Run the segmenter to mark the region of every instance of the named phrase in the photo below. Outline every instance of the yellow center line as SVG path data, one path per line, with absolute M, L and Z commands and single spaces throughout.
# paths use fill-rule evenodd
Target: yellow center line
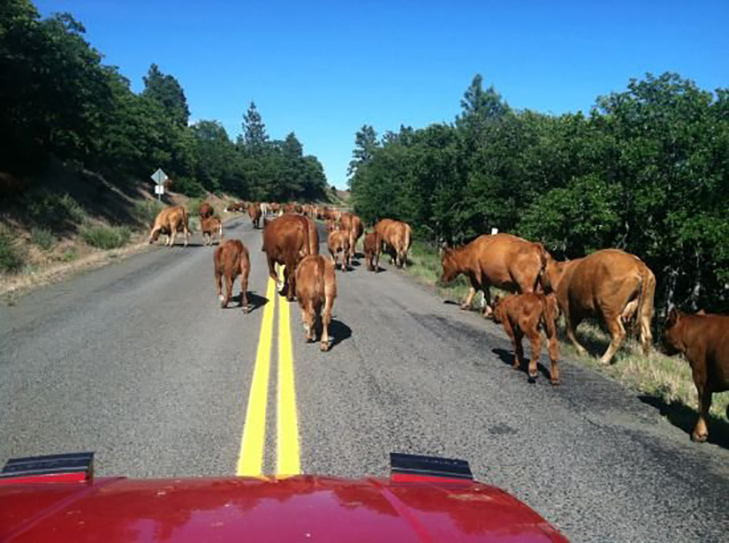
M 263 472 L 267 400 L 274 316 L 274 310 L 277 296 L 275 282 L 269 278 L 266 295 L 268 302 L 265 306 L 263 315 L 256 359 L 249 397 L 236 472 L 238 476 L 261 476 Z
M 294 372 L 292 341 L 291 337 L 290 314 L 289 302 L 282 299 L 279 308 L 279 346 L 277 400 L 277 461 L 276 468 L 277 476 L 297 475 L 301 472 L 299 450 L 299 441 Z

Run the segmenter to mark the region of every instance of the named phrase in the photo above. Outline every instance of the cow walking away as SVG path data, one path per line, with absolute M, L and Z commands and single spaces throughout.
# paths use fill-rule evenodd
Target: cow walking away
M 262 215 L 261 207 L 259 203 L 251 203 L 248 207 L 248 213 L 252 223 L 254 229 L 260 228 L 260 223 Z
M 251 309 L 247 293 L 250 268 L 250 260 L 248 250 L 240 240 L 232 239 L 224 242 L 217 247 L 214 252 L 214 267 L 216 291 L 221 304 L 221 308 L 226 308 L 232 295 L 232 289 L 237 276 L 241 275 L 241 300 L 240 304 L 244 313 L 248 313 Z M 225 293 L 222 292 L 222 281 L 224 277 L 225 283 Z
M 395 263 L 399 268 L 407 268 L 407 257 L 412 241 L 412 231 L 410 225 L 404 222 L 391 219 L 381 219 L 375 226 L 375 230 L 380 236 L 384 245 L 386 246 L 386 250 L 390 256 L 390 264 Z
M 603 320 L 611 336 L 611 343 L 599 361 L 604 364 L 610 363 L 626 334 L 623 321 L 636 315 L 640 329 L 640 339 L 645 356 L 649 355 L 652 337 L 650 325 L 653 313 L 656 283 L 654 273 L 636 256 L 617 249 L 604 249 L 582 258 L 564 262 L 556 262 L 549 256 L 541 278 L 546 291 L 555 293 L 561 311 L 565 318 L 567 336 L 583 356 L 588 353 L 576 338 L 576 328 L 586 318 L 596 317 Z
M 180 231 L 184 233 L 184 247 L 188 246 L 190 235 L 188 224 L 188 216 L 187 212 L 183 206 L 175 206 L 169 208 L 163 209 L 156 218 L 148 240 L 150 244 L 154 242 L 158 239 L 160 234 L 165 234 L 167 237 L 165 245 L 170 247 L 174 245 L 177 232 Z
M 215 234 L 217 233 L 219 242 L 222 242 L 223 236 L 222 220 L 218 217 L 210 217 L 201 219 L 201 231 L 203 236 L 204 244 L 212 246 Z
M 485 303 L 484 316 L 489 317 L 492 312 L 490 293 L 490 285 L 511 292 L 522 293 L 534 292 L 537 288 L 541 272 L 546 264 L 548 254 L 542 243 L 534 243 L 510 234 L 501 233 L 492 235 L 483 235 L 463 246 L 455 248 L 444 247 L 441 258 L 442 268 L 441 283 L 449 283 L 462 273 L 470 280 L 470 292 L 461 305 L 461 309 L 470 309 L 477 290 L 483 292 Z
M 664 349 L 668 355 L 683 354 L 691 366 L 693 380 L 698 394 L 699 416 L 691 437 L 695 442 L 705 442 L 708 436 L 707 418 L 711 407 L 713 394 L 729 390 L 729 316 L 724 315 L 700 313 L 692 315 L 683 313 L 674 309 L 670 313 L 664 330 L 663 339 Z M 729 418 L 729 407 L 726 414 Z
M 341 257 L 341 270 L 346 272 L 348 265 L 349 241 L 349 233 L 339 229 L 330 230 L 328 237 L 328 249 L 335 263 L 335 267 L 339 267 L 339 262 Z
M 346 232 L 348 239 L 347 261 L 347 265 L 351 266 L 356 253 L 356 244 L 364 232 L 364 229 L 362 221 L 360 217 L 350 212 L 345 212 L 341 214 L 339 222 L 342 231 Z
M 364 251 L 366 264 L 369 271 L 379 272 L 379 263 L 382 247 L 382 240 L 380 235 L 376 232 L 366 233 L 364 237 Z
M 495 297 L 494 302 L 493 314 L 495 322 L 501 322 L 514 347 L 515 352 L 513 365 L 514 369 L 520 369 L 523 356 L 522 340 L 525 335 L 529 339 L 531 347 L 531 356 L 528 368 L 530 382 L 537 378 L 537 364 L 541 354 L 541 337 L 540 328 L 545 331 L 548 341 L 548 351 L 551 364 L 550 376 L 552 385 L 560 385 L 560 378 L 558 364 L 558 347 L 556 330 L 557 302 L 554 295 L 545 295 L 541 293 L 524 293 L 503 298 Z
M 300 262 L 296 270 L 296 295 L 301 309 L 306 341 L 315 342 L 320 320 L 322 328 L 320 346 L 321 351 L 328 351 L 331 345 L 329 334 L 329 326 L 331 322 L 333 304 L 337 294 L 336 279 L 333 260 L 319 255 L 308 255 Z
M 269 275 L 277 284 L 279 293 L 286 291 L 287 300 L 293 301 L 296 292 L 295 281 L 295 272 L 297 264 L 305 255 L 318 255 L 319 241 L 316 225 L 308 218 L 294 214 L 280 216 L 266 225 L 263 232 L 263 243 L 262 250 L 266 252 Z M 275 265 L 277 264 L 285 266 L 283 283 L 278 280 Z

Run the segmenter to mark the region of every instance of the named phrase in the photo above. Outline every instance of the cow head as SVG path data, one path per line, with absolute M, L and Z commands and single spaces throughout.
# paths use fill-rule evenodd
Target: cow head
M 492 301 L 490 314 L 488 316 L 496 323 L 500 323 L 503 321 L 502 312 L 503 306 L 502 304 L 504 300 L 500 295 L 495 295 Z
M 442 252 L 441 256 L 442 274 L 439 281 L 444 284 L 452 282 L 460 273 L 460 269 L 453 249 L 445 247 Z
M 662 339 L 662 349 L 665 354 L 669 355 L 674 355 L 684 351 L 683 341 L 682 326 L 681 326 L 683 314 L 675 308 L 670 310 L 664 329 Z

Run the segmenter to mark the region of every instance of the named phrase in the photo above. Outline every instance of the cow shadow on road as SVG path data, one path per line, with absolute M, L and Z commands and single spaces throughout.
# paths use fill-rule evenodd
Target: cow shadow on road
M 499 348 L 495 348 L 491 350 L 495 354 L 506 364 L 513 366 L 515 353 L 512 351 Z M 537 364 L 538 370 L 546 379 L 551 380 L 551 375 L 549 369 L 545 367 L 540 360 Z M 528 376 L 528 368 L 529 358 L 522 358 L 520 364 L 519 373 L 523 373 Z
M 352 329 L 344 323 L 333 317 L 329 326 L 329 332 L 331 339 L 330 348 L 333 348 L 352 336 Z
M 659 410 L 660 414 L 665 417 L 670 423 L 683 431 L 687 434 L 687 440 L 690 436 L 698 419 L 698 414 L 697 410 L 679 403 L 668 403 L 657 397 L 643 394 L 637 397 L 640 401 Z M 729 449 L 729 423 L 719 418 L 712 414 L 710 414 L 707 421 L 709 432 L 707 442 L 717 445 L 725 449 Z
M 266 297 L 260 296 L 252 292 L 248 292 L 249 312 L 250 313 L 267 304 L 269 301 Z M 231 297 L 231 301 L 236 305 L 230 304 L 227 308 L 238 308 L 241 302 L 242 294 L 238 294 L 238 295 Z

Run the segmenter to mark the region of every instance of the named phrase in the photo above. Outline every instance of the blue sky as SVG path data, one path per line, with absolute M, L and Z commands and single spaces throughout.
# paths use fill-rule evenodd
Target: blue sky
M 320 157 L 330 182 L 343 189 L 355 133 L 363 124 L 372 124 L 379 134 L 404 124 L 419 128 L 433 122 L 452 121 L 458 111 L 461 96 L 475 73 L 482 73 L 486 84 L 493 84 L 513 107 L 556 113 L 589 109 L 598 95 L 624 89 L 629 78 L 672 70 L 697 82 L 703 88 L 729 87 L 729 0 L 685 2 L 593 1 L 472 2 L 458 1 L 261 1 L 44 0 L 35 2 L 44 15 L 67 10 L 86 26 L 88 40 L 140 90 L 143 76 L 152 62 L 178 79 L 185 89 L 193 119 L 221 120 L 233 139 L 239 132 L 242 115 L 251 100 L 256 102 L 271 137 L 281 139 L 292 130 L 303 143 L 305 152 Z

